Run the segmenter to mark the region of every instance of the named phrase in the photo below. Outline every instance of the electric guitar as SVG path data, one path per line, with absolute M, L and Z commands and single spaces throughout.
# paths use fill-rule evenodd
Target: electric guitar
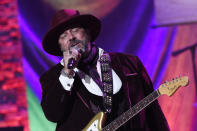
M 106 114 L 104 112 L 100 112 L 96 114 L 88 124 L 82 131 L 114 131 L 116 130 L 137 114 L 143 109 L 150 104 L 160 96 L 164 94 L 169 95 L 167 96 L 172 96 L 180 86 L 184 86 L 188 85 L 189 81 L 187 76 L 183 76 L 172 80 L 161 85 L 160 85 L 158 89 L 154 91 L 143 99 L 138 103 L 125 112 L 109 124 L 103 128 L 102 127 L 104 124 L 106 118 Z

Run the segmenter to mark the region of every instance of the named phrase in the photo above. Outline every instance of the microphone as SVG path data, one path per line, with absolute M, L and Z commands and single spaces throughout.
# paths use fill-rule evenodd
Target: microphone
M 68 69 L 73 69 L 75 66 L 76 68 L 77 62 L 74 58 L 70 58 L 68 61 L 68 66 L 67 64 Z M 76 46 L 73 48 L 76 49 L 78 53 L 82 54 L 83 52 L 83 50 Z
M 68 61 L 68 66 L 67 64 L 68 69 L 73 69 L 76 65 L 77 61 L 73 58 L 70 58 Z

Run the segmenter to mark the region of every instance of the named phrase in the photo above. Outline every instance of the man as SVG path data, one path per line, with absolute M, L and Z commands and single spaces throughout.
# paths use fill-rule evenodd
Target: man
M 109 53 L 105 52 L 92 43 L 95 40 L 99 33 L 101 28 L 101 21 L 92 15 L 80 15 L 78 11 L 69 9 L 58 11 L 53 17 L 51 23 L 51 29 L 46 34 L 43 40 L 43 48 L 48 53 L 57 56 L 63 56 L 63 59 L 56 65 L 41 76 L 40 80 L 43 92 L 41 105 L 45 115 L 48 120 L 57 123 L 56 131 L 80 131 L 86 126 L 95 114 L 101 111 L 107 113 L 107 118 L 103 126 L 105 126 L 111 122 L 150 93 L 153 92 L 153 89 L 151 81 L 144 67 L 138 58 L 139 57 L 118 53 Z M 120 127 L 118 130 L 123 131 L 168 131 L 168 125 L 157 101 L 155 101 L 150 105 Z

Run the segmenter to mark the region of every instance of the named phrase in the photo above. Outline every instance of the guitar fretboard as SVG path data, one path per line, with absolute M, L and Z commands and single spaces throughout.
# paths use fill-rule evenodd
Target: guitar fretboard
M 102 131 L 115 131 L 117 129 L 133 117 L 137 114 L 143 109 L 155 100 L 160 96 L 160 94 L 158 90 L 157 90 L 153 92 L 147 96 L 138 103 L 131 108 L 127 111 L 125 112 L 120 116 L 113 121 L 102 129 Z

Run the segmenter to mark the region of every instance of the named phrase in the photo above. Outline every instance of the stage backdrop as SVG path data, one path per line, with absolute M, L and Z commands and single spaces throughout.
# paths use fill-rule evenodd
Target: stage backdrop
M 49 28 L 49 22 L 51 17 L 55 11 L 64 8 L 73 8 L 78 9 L 84 13 L 92 13 L 102 20 L 102 31 L 95 43 L 99 46 L 107 51 L 114 52 L 122 52 L 137 55 L 143 62 L 154 84 L 156 90 L 161 82 L 183 74 L 188 75 L 191 79 L 190 86 L 181 88 L 171 99 L 161 96 L 160 100 L 159 100 L 170 126 L 173 131 L 193 131 L 197 130 L 194 123 L 196 120 L 195 114 L 196 108 L 194 104 L 195 96 L 195 87 L 193 79 L 192 61 L 189 54 L 180 55 L 176 57 L 172 57 L 172 51 L 175 51 L 193 44 L 197 41 L 195 25 L 187 25 L 183 27 L 179 26 L 175 27 L 152 28 L 152 25 L 156 25 L 155 18 L 155 13 L 153 1 L 147 0 L 93 0 L 95 1 L 77 0 L 68 1 L 62 0 L 55 1 L 53 0 L 18 0 L 20 29 L 21 31 L 23 43 L 23 64 L 27 86 L 29 119 L 30 121 L 30 129 L 33 131 L 53 131 L 55 127 L 55 124 L 47 121 L 41 109 L 40 105 L 41 95 L 42 95 L 41 88 L 39 81 L 39 77 L 54 64 L 59 62 L 60 58 L 52 56 L 44 52 L 41 45 L 42 39 L 45 33 Z M 176 127 L 180 125 L 180 129 Z
M 28 125 L 27 101 L 26 92 L 26 86 L 23 72 L 22 59 L 22 45 L 20 31 L 19 32 L 18 14 L 17 1 L 15 0 L 1 0 L 0 3 L 0 130 L 8 130 L 27 131 L 29 130 Z
M 156 11 L 156 18 L 158 22 L 158 25 L 167 25 L 178 24 L 183 23 L 181 24 L 188 23 L 196 23 L 197 19 L 197 1 L 195 0 L 164 0 L 154 0 Z

